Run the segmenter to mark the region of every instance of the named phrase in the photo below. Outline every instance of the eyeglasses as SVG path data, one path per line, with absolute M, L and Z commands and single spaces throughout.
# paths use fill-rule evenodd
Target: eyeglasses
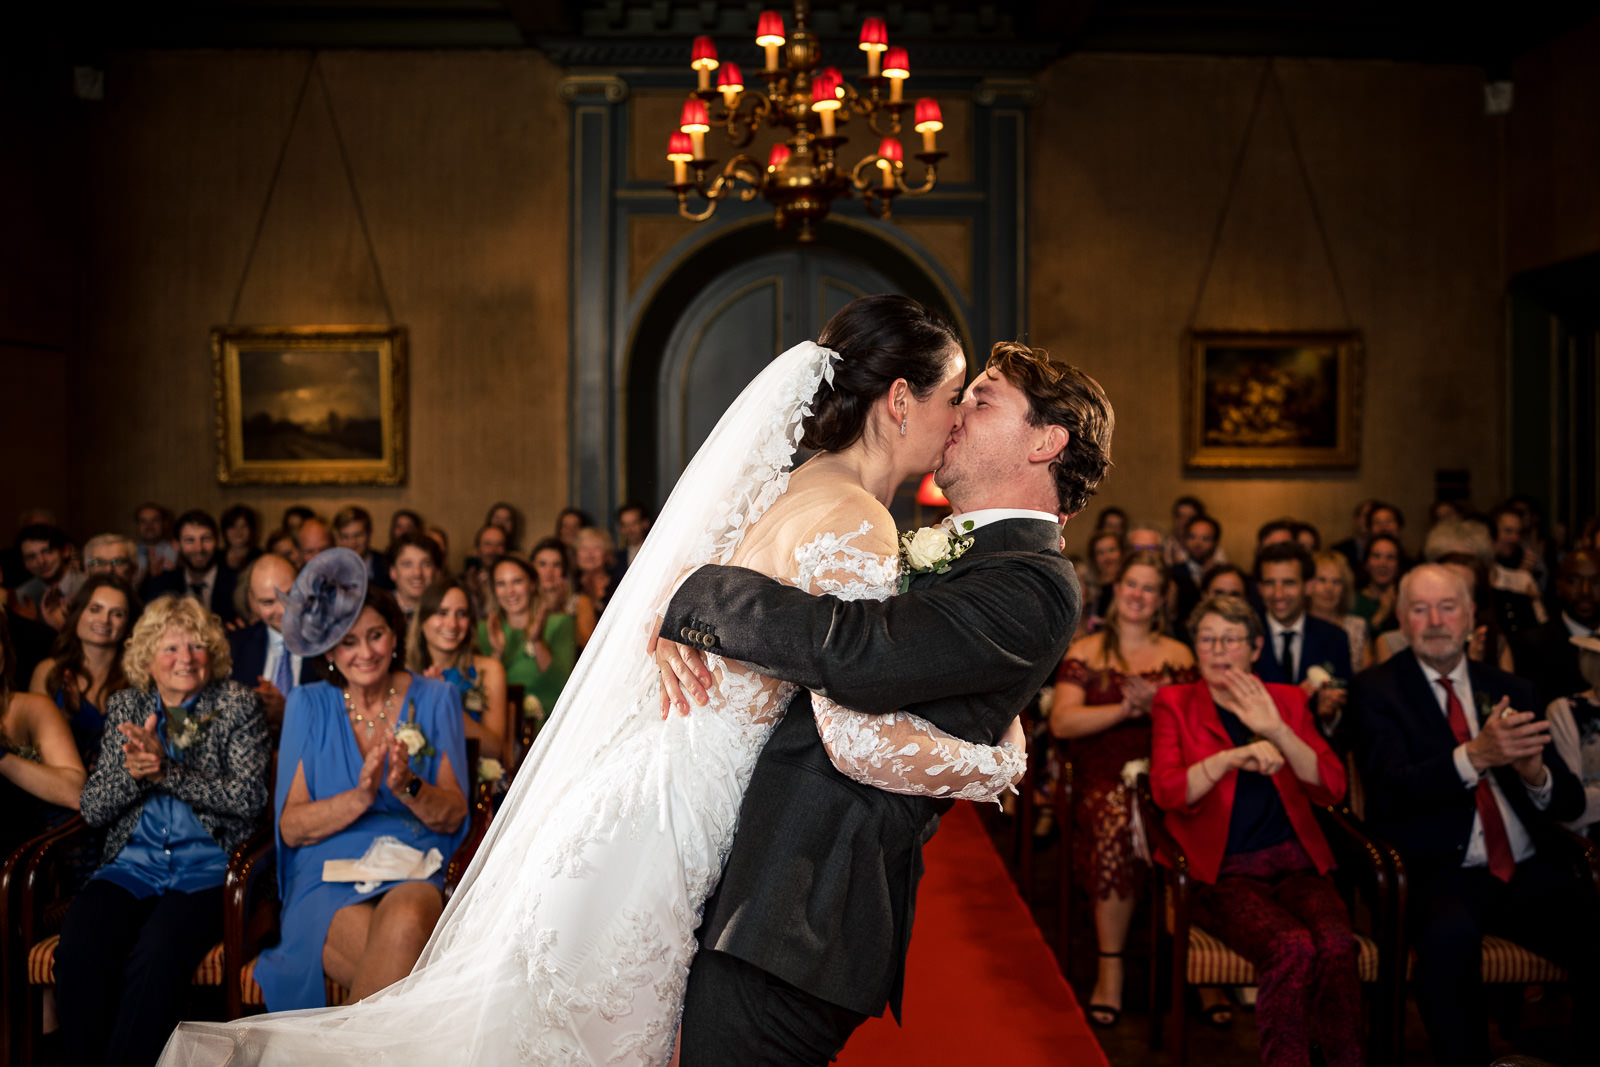
M 137 568 L 135 561 L 119 557 L 111 559 L 91 558 L 87 560 L 85 565 L 88 571 L 109 570 L 126 570 L 131 571 Z
M 1250 640 L 1249 636 L 1232 634 L 1218 637 L 1209 635 L 1197 636 L 1194 641 L 1196 649 L 1209 649 L 1222 648 L 1229 651 L 1233 651 L 1247 644 Z

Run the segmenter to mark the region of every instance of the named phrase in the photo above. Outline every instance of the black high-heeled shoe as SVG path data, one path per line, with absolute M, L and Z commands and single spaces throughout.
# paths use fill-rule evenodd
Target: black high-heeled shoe
M 1123 1009 L 1104 1004 L 1090 1003 L 1085 1010 L 1089 1022 L 1097 1028 L 1108 1029 L 1115 1027 L 1120 1020 Z M 1099 958 L 1112 958 L 1119 959 L 1123 956 L 1122 952 L 1103 952 L 1098 952 Z

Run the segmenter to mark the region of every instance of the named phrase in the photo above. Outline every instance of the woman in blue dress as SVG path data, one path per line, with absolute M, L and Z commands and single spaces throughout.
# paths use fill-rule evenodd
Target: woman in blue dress
M 411 620 L 406 640 L 407 667 L 430 678 L 439 678 L 452 684 L 461 692 L 466 738 L 478 740 L 480 757 L 497 759 L 505 769 L 512 765 L 515 739 L 512 735 L 510 709 L 507 703 L 505 670 L 497 658 L 476 654 L 477 620 L 469 593 L 459 580 L 439 578 L 426 589 Z
M 287 703 L 275 788 L 279 888 L 282 901 L 281 942 L 261 955 L 254 974 L 271 1011 L 325 1006 L 324 973 L 359 999 L 407 975 L 417 960 L 443 907 L 443 864 L 466 836 L 468 807 L 460 691 L 446 682 L 412 674 L 403 666 L 404 617 L 391 595 L 365 586 L 365 569 L 352 552 L 342 549 L 322 553 L 300 574 L 283 621 L 286 644 L 299 655 L 327 654 L 334 680 L 295 688 Z M 432 870 L 374 884 L 323 880 L 325 860 L 359 860 L 379 837 L 388 837 L 441 862 Z
M 52 649 L 52 656 L 37 664 L 29 684 L 30 691 L 52 699 L 69 722 L 84 768 L 91 770 L 100 752 L 105 714 L 111 696 L 130 685 L 122 664 L 123 644 L 141 615 L 143 605 L 130 586 L 115 574 L 94 574 L 85 581 L 73 598 L 64 623 Z

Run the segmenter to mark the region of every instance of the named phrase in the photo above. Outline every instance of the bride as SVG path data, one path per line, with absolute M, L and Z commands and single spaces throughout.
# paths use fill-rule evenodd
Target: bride
M 670 1062 L 701 910 L 720 874 L 756 757 L 794 689 L 735 662 L 709 657 L 717 684 L 709 706 L 662 720 L 658 675 L 646 650 L 660 610 L 680 575 L 705 563 L 736 563 L 810 590 L 850 598 L 887 598 L 898 585 L 897 537 L 887 506 L 900 483 L 937 466 L 956 422 L 966 363 L 953 329 L 914 300 L 877 295 L 852 302 L 830 321 L 820 337 L 779 355 L 734 402 L 685 471 L 618 592 L 411 976 L 351 1006 L 263 1015 L 228 1024 L 184 1023 L 172 1035 L 162 1065 L 428 1062 L 663 1065 Z M 895 792 L 974 799 L 994 798 L 1023 772 L 1019 724 L 998 748 L 966 743 L 913 716 L 867 716 L 812 698 L 835 767 L 858 781 Z M 791 471 L 796 444 L 818 453 Z

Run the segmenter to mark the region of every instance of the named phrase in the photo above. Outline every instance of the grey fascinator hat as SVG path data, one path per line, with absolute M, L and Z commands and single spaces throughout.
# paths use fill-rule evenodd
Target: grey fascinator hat
M 284 594 L 286 604 L 282 620 L 282 631 L 286 645 L 291 652 L 302 657 L 321 655 L 338 643 L 349 630 L 360 613 L 366 593 L 367 573 L 364 563 L 357 554 L 347 548 L 331 548 L 318 553 L 301 570 L 290 591 Z

